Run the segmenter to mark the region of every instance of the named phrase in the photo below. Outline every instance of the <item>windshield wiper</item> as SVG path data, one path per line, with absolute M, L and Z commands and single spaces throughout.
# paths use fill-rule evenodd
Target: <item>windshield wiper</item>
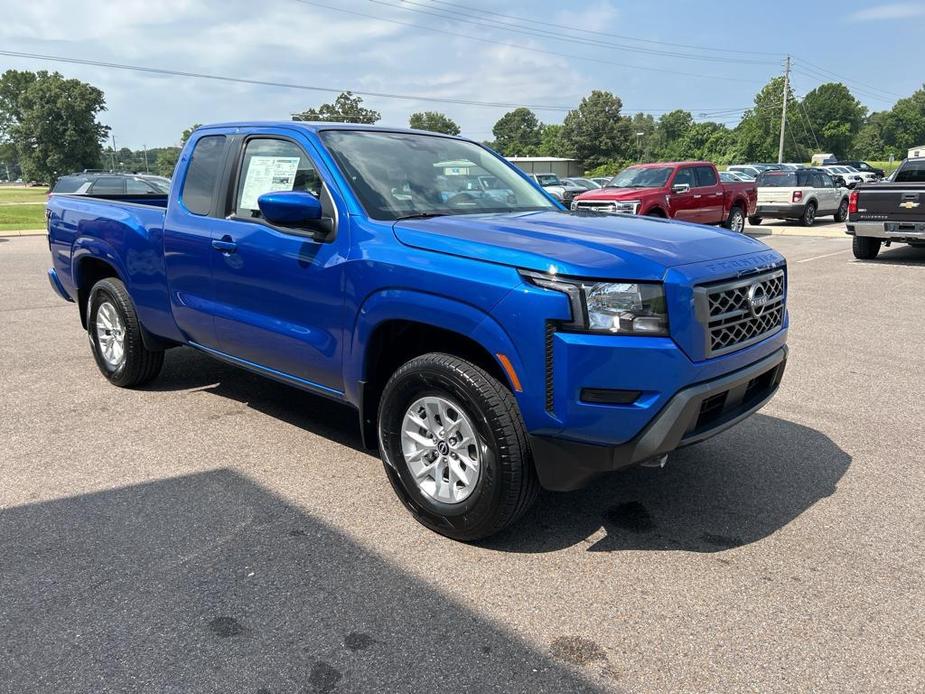
M 400 221 L 412 219 L 422 219 L 446 216 L 448 213 L 434 212 L 419 212 L 401 216 L 396 218 L 396 221 Z

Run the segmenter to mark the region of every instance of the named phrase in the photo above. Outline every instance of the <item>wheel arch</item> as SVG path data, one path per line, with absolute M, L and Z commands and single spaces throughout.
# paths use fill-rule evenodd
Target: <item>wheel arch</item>
M 482 368 L 517 395 L 522 390 L 518 374 L 523 374 L 523 367 L 513 343 L 498 323 L 482 310 L 457 300 L 411 290 L 385 290 L 367 299 L 360 311 L 351 341 L 350 354 L 345 360 L 345 394 L 359 409 L 363 439 L 367 447 L 374 447 L 376 439 L 376 418 L 380 396 L 387 380 L 398 367 L 414 357 L 430 352 L 444 352 L 467 360 Z
M 77 290 L 77 300 L 82 328 L 87 328 L 87 317 L 88 301 L 92 287 L 101 280 L 112 277 L 125 283 L 124 275 L 119 270 L 111 257 L 104 258 L 86 251 L 75 258 L 74 263 L 73 279 Z

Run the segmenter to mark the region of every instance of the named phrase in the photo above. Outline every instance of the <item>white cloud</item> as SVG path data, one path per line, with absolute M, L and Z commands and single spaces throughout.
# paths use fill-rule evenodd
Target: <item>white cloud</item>
M 903 2 L 878 5 L 857 11 L 848 16 L 850 21 L 869 21 L 903 19 L 925 16 L 925 4 L 919 3 Z

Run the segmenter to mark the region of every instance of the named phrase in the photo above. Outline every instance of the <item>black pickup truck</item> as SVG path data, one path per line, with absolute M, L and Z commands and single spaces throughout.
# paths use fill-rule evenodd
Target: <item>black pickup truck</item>
M 889 247 L 893 242 L 906 243 L 918 247 L 925 247 L 925 157 L 904 160 L 889 182 L 860 184 L 851 192 L 849 200 L 849 212 L 846 229 L 848 234 L 853 236 L 853 254 L 858 259 L 875 259 L 884 243 Z

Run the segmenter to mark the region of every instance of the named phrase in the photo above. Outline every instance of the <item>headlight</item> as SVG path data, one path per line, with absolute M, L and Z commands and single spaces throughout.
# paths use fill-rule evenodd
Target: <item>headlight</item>
M 572 311 L 572 319 L 565 327 L 579 330 L 612 334 L 660 336 L 668 335 L 668 317 L 663 285 L 659 283 L 621 282 L 588 282 L 539 273 L 523 271 L 522 275 L 529 281 L 538 286 L 566 294 L 569 298 Z
M 613 211 L 615 212 L 629 214 L 636 214 L 641 203 L 641 201 L 635 200 L 630 201 L 617 201 L 613 203 Z

